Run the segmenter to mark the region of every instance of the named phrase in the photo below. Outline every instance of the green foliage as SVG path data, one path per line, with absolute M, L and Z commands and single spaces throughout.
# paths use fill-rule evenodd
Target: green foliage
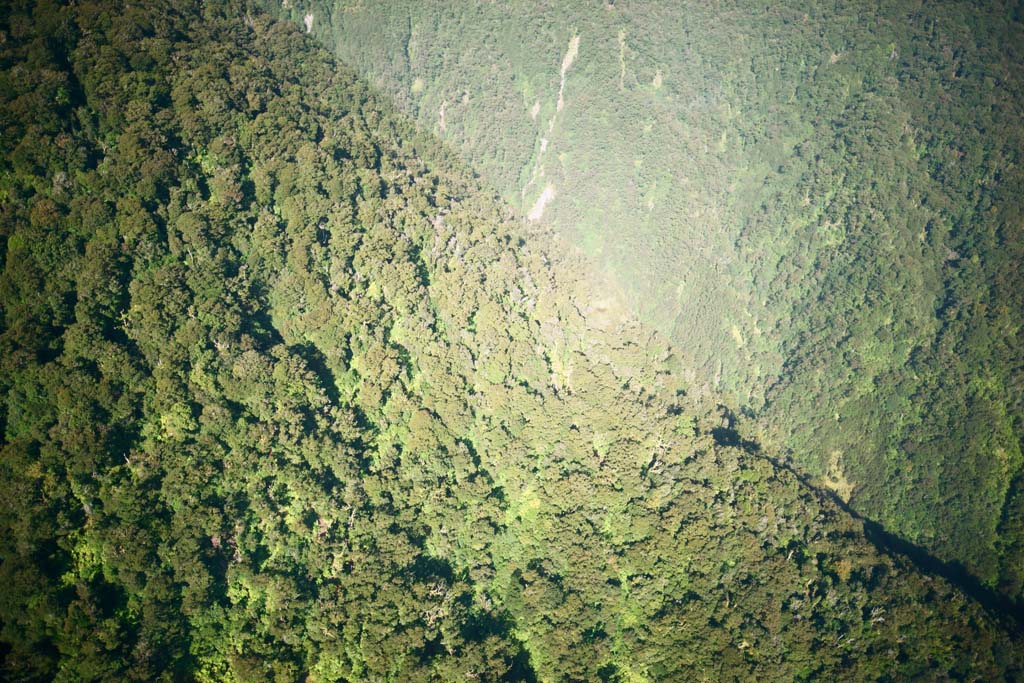
M 623 291 L 632 309 L 669 336 L 691 381 L 692 396 L 712 405 L 722 399 L 759 417 L 755 435 L 823 485 L 836 481 L 837 467 L 849 485 L 838 491 L 854 509 L 948 560 L 961 562 L 991 586 L 1011 580 L 1013 559 L 999 550 L 1020 544 L 1001 521 L 1022 467 L 1022 395 L 1021 169 L 1024 43 L 1020 14 L 1011 3 L 949 2 L 930 8 L 902 3 L 674 3 L 655 0 L 607 3 L 475 3 L 323 0 L 293 6 L 265 5 L 296 20 L 312 15 L 312 32 L 427 129 L 445 139 L 511 203 L 527 215 L 545 186 L 556 192 L 542 214 L 561 235 L 584 250 Z M 576 58 L 563 70 L 573 38 L 579 38 Z
M 85 3 L 56 7 L 42 1 L 14 6 L 3 20 L 3 126 L 0 375 L 3 437 L 0 455 L 0 630 L 5 678 L 27 680 L 513 681 L 831 679 L 854 680 L 1011 680 L 1023 671 L 1009 629 L 959 590 L 868 543 L 858 522 L 761 457 L 714 442 L 711 423 L 684 394 L 665 344 L 624 311 L 613 290 L 552 234 L 524 225 L 431 142 L 295 29 L 233 3 L 156 2 L 121 8 Z

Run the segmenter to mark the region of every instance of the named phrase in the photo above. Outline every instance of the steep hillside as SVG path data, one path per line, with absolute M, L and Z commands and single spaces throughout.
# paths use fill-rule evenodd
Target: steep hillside
M 756 421 L 757 439 L 791 456 L 796 467 L 890 530 L 968 568 L 989 584 L 1020 596 L 1024 563 L 1021 440 L 1024 390 L 1021 174 L 1024 38 L 1018 8 L 1000 3 L 787 3 L 578 2 L 455 3 L 411 1 L 307 0 L 269 6 L 297 20 L 417 119 L 421 127 L 450 141 L 513 204 L 585 249 L 628 296 L 629 307 L 668 336 L 679 350 L 695 396 L 726 401 Z
M 669 349 L 635 320 L 568 245 L 508 210 L 295 28 L 231 4 L 166 2 L 56 5 L 44 0 L 8 8 L 2 21 L 0 224 L 5 259 L 0 281 L 3 444 L 0 459 L 0 639 L 5 678 L 16 680 L 384 681 L 1015 680 L 1023 667 L 1014 630 L 950 585 L 867 543 L 861 524 L 764 459 L 711 438 L 723 426 L 699 415 L 674 374 Z

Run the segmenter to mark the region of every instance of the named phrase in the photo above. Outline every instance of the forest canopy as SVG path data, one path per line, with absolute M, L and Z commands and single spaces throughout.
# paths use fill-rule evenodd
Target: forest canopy
M 465 3 L 430 0 L 306 0 L 300 3 L 264 3 L 271 12 L 310 22 L 308 30 L 418 122 L 447 142 L 524 215 L 537 216 L 586 252 L 639 316 L 673 343 L 692 397 L 746 416 L 741 428 L 822 488 L 830 488 L 857 512 L 1018 600 L 1023 586 L 1024 358 L 1022 354 L 1024 183 L 1024 29 L 1019 3 L 989 2 L 665 2 L 661 0 Z
M 862 521 L 750 443 L 728 408 L 711 406 L 681 369 L 683 353 L 634 313 L 618 287 L 555 228 L 529 218 L 452 152 L 295 25 L 240 2 L 61 3 L 26 0 L 7 4 L 0 18 L 0 239 L 4 256 L 0 287 L 0 653 L 5 679 L 35 681 L 480 681 L 1016 680 L 1024 670 L 1015 614 L 870 539 Z

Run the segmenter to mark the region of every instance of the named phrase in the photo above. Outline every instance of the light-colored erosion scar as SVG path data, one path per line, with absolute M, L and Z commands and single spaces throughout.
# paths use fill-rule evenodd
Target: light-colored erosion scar
M 567 73 L 577 57 L 580 42 L 580 38 L 577 34 L 570 41 L 569 46 L 563 58 L 561 66 L 560 81 L 556 110 L 549 119 L 547 129 L 549 133 L 553 132 L 557 117 L 564 107 L 564 90 Z M 554 187 L 549 184 L 543 191 L 527 215 L 528 220 L 535 221 L 540 219 L 547 204 L 555 195 Z M 531 187 L 538 176 L 543 177 L 544 173 L 542 161 L 549 145 L 549 139 L 543 136 L 540 143 L 540 150 L 530 180 L 523 188 L 521 193 L 524 198 L 529 187 Z M 531 117 L 535 117 L 539 110 L 539 100 L 531 111 Z
M 579 35 L 575 35 L 571 40 L 567 51 L 562 60 L 561 73 L 564 76 L 573 63 L 577 55 L 580 41 Z
M 579 35 L 572 37 L 567 51 L 563 58 L 561 68 L 561 79 L 556 109 L 557 113 L 563 110 L 564 104 L 564 100 L 563 96 L 567 70 L 572 66 L 577 55 L 580 41 Z
M 447 100 L 442 103 L 439 112 L 439 120 L 438 118 L 440 132 L 443 134 L 446 133 L 446 126 L 445 111 L 448 104 Z
M 533 221 L 539 220 L 542 216 L 547 204 L 554 198 L 556 193 L 554 187 L 549 184 L 544 189 L 534 204 L 527 216 L 528 220 Z
M 620 51 L 619 52 L 620 69 L 619 86 L 620 91 L 624 90 L 624 84 L 626 68 L 625 49 L 626 51 L 626 34 L 625 30 L 620 30 L 618 37 Z
M 313 14 L 306 14 L 304 17 L 304 22 L 307 34 L 311 32 L 314 18 Z
M 540 102 L 538 99 L 531 108 L 530 113 L 531 119 L 536 120 L 537 117 L 540 111 Z

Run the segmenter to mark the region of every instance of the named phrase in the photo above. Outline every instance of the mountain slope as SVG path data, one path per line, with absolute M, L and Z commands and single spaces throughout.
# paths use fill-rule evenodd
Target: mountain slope
M 308 15 L 310 31 L 417 119 L 422 128 L 446 138 L 510 202 L 583 247 L 626 292 L 630 307 L 666 334 L 681 353 L 695 395 L 726 400 L 744 414 L 758 414 L 757 439 L 791 455 L 795 465 L 866 516 L 1015 596 L 1021 589 L 1020 487 L 1022 426 L 1021 215 L 1022 23 L 1012 3 L 717 3 L 670 3 L 648 0 L 607 3 L 473 3 L 320 1 L 265 4 L 300 21 Z
M 554 236 L 526 223 L 466 178 L 462 169 L 293 28 L 233 5 L 170 3 L 56 6 L 40 1 L 10 8 L 3 27 L 2 311 L 3 419 L 0 619 L 6 675 L 32 680 L 748 680 L 752 678 L 872 680 L 1012 680 L 1022 670 L 1014 633 L 950 585 L 872 547 L 858 522 L 761 457 L 719 444 L 673 373 L 669 349 L 628 314 L 585 262 Z

